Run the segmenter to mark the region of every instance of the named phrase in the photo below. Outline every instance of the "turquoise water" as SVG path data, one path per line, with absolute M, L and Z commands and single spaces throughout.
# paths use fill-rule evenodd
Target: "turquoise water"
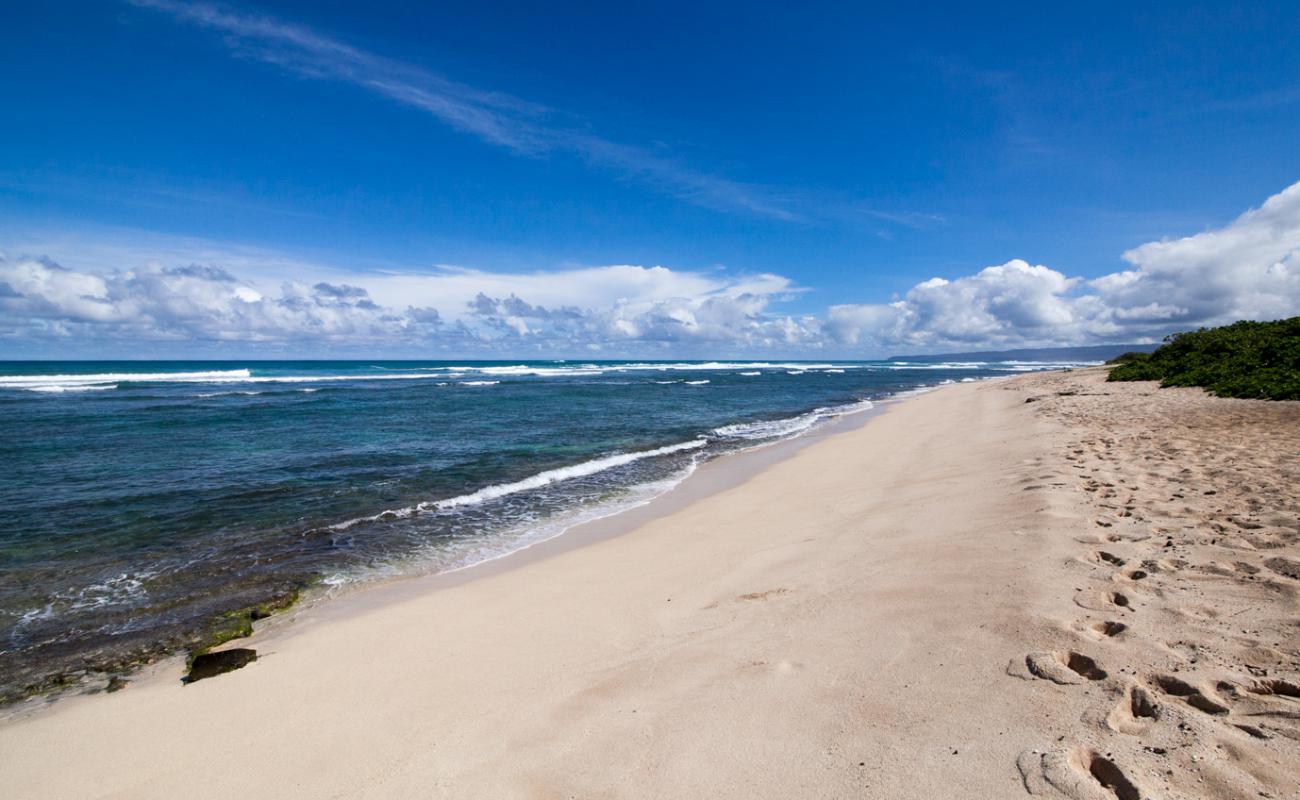
M 187 646 L 222 612 L 254 605 L 305 584 L 340 583 L 405 572 L 451 569 L 494 557 L 555 535 L 581 519 L 611 513 L 667 490 L 706 458 L 800 433 L 834 416 L 863 409 L 875 398 L 942 382 L 1005 375 L 1049 365 L 1005 364 L 598 362 L 168 362 L 0 362 L 0 691 L 12 695 L 54 674 L 121 667 Z

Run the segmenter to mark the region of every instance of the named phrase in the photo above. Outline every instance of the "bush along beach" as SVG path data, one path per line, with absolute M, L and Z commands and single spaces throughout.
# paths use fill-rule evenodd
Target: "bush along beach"
M 1106 363 L 1113 365 L 1108 380 L 1113 381 L 1159 380 L 1161 387 L 1202 387 L 1220 397 L 1284 400 L 1300 400 L 1300 316 L 1269 322 L 1242 321 L 1226 326 L 1174 334 L 1166 338 L 1166 343 L 1151 353 L 1126 353 Z

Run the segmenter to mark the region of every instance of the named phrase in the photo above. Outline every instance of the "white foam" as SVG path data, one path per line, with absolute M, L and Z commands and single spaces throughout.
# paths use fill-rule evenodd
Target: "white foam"
M 492 376 L 522 376 L 555 377 L 577 375 L 600 375 L 604 370 L 593 366 L 573 367 L 541 367 L 525 365 L 511 365 L 509 366 L 458 366 L 446 368 L 455 373 L 475 373 Z
M 692 474 L 699 463 L 697 458 L 692 458 L 680 471 L 665 479 L 631 486 L 618 496 L 591 506 L 574 508 L 541 522 L 530 520 L 488 535 L 439 540 L 400 564 L 386 564 L 361 570 L 351 570 L 326 576 L 321 582 L 332 588 L 341 588 L 381 577 L 392 577 L 415 569 L 422 572 L 444 573 L 457 571 L 502 558 L 562 535 L 575 526 L 612 516 L 644 505 L 674 488 Z
M 113 388 L 107 384 L 136 381 L 143 382 L 202 382 L 250 378 L 248 369 L 216 371 L 160 373 L 114 373 L 35 375 L 16 375 L 0 376 L 0 388 L 11 389 L 29 389 L 40 391 L 74 390 L 80 388 L 98 386 Z
M 742 376 L 758 376 L 762 375 L 762 371 L 745 371 L 737 373 Z
M 992 371 L 1028 372 L 1035 371 L 1054 370 L 1096 365 L 1102 363 L 1097 361 L 1085 361 L 1071 362 L 1067 361 L 1045 362 L 1013 361 L 965 361 L 955 362 L 893 362 L 889 364 L 868 366 L 867 369 L 912 370 L 951 370 L 980 369 Z
M 840 406 L 818 408 L 800 415 L 780 419 L 731 424 L 714 429 L 711 433 L 719 438 L 730 439 L 754 440 L 774 438 L 784 438 L 803 433 L 822 421 L 871 409 L 873 405 L 871 401 L 864 400 L 859 402 Z
M 459 385 L 468 386 L 485 386 L 496 385 L 500 383 L 500 381 L 492 380 L 481 380 L 479 381 L 464 381 Z
M 792 375 L 802 375 L 806 373 L 806 370 L 788 370 L 785 374 Z
M 683 382 L 687 385 L 705 385 L 710 383 L 710 380 L 706 379 L 701 380 L 687 381 Z
M 708 441 L 704 439 L 698 439 L 649 450 L 615 454 L 569 466 L 545 471 L 516 482 L 488 486 L 470 494 L 426 504 L 420 504 L 421 510 L 428 508 L 445 509 L 478 504 L 511 494 L 538 488 L 564 480 L 591 475 L 640 460 L 704 447 Z
M 133 603 L 148 595 L 145 582 L 159 573 L 153 570 L 142 570 L 134 573 L 124 573 L 87 586 L 66 589 L 56 592 L 41 606 L 30 609 L 20 615 L 17 625 L 22 627 L 35 622 L 53 618 L 59 614 Z
M 52 392 L 86 386 L 105 386 L 126 382 L 181 383 L 312 383 L 350 381 L 446 379 L 472 375 L 494 378 L 516 376 L 549 377 L 587 377 L 634 372 L 708 372 L 737 371 L 745 375 L 762 374 L 755 371 L 760 369 L 787 370 L 791 374 L 801 374 L 809 370 L 840 371 L 866 368 L 859 364 L 776 362 L 715 362 L 700 362 L 593 364 L 538 366 L 525 364 L 481 366 L 460 365 L 399 368 L 374 365 L 375 373 L 327 374 L 252 375 L 249 369 L 178 372 L 130 372 L 114 373 L 0 376 L 0 389 L 27 389 Z M 945 368 L 944 365 L 909 365 L 896 368 Z
M 954 362 L 932 363 L 907 363 L 895 362 L 894 364 L 870 367 L 870 369 L 883 369 L 899 371 L 916 370 L 943 370 L 966 369 L 979 369 L 987 367 L 984 362 Z
M 84 385 L 128 381 L 164 382 L 169 381 L 202 381 L 218 379 L 245 378 L 251 377 L 248 369 L 215 371 L 158 373 L 115 373 L 0 376 L 0 386 L 9 387 L 20 387 L 30 384 Z
M 389 510 L 370 516 L 352 519 L 330 527 L 337 530 L 344 530 L 360 523 L 395 518 L 406 518 L 422 512 L 447 510 L 460 507 L 477 505 L 512 494 L 540 488 L 565 480 L 592 475 L 613 468 L 649 458 L 702 448 L 707 444 L 707 439 L 697 439 L 648 450 L 625 453 L 617 453 L 569 466 L 544 471 L 515 482 L 486 486 L 472 493 L 442 500 L 422 502 L 405 508 Z
M 201 398 L 208 398 L 222 396 L 240 395 L 243 396 L 255 396 L 263 394 L 265 392 L 248 390 L 234 390 L 230 391 L 226 391 L 198 393 L 194 396 Z
M 47 385 L 31 385 L 20 387 L 25 390 L 29 391 L 47 393 L 56 393 L 111 390 L 117 388 L 117 384 L 85 385 L 67 386 L 55 384 Z M 1 388 L 11 388 L 9 387 L 0 387 Z
M 447 373 L 440 371 L 415 372 L 395 374 L 350 374 L 253 376 L 248 369 L 218 371 L 158 373 L 109 373 L 78 375 L 34 375 L 0 376 L 0 389 L 29 389 L 39 391 L 71 390 L 84 387 L 112 388 L 109 384 L 136 382 L 163 383 L 247 384 L 280 383 L 290 384 L 350 381 L 413 380 L 448 377 Z
M 613 373 L 638 372 L 721 371 L 752 371 L 756 369 L 858 369 L 863 365 L 825 363 L 821 364 L 805 364 L 793 362 L 676 362 L 666 363 L 638 362 L 615 364 L 598 364 L 588 363 L 575 365 L 553 366 L 518 365 L 480 366 L 459 365 L 442 368 L 454 372 L 501 376 L 527 376 L 546 377 L 591 376 Z
M 222 383 L 306 383 L 352 381 L 394 381 L 444 378 L 449 376 L 441 372 L 424 372 L 420 373 L 386 374 L 381 375 L 371 374 L 297 375 L 287 376 L 257 376 L 245 378 L 215 379 L 203 382 Z
M 846 371 L 844 369 L 836 368 L 821 370 L 826 373 L 838 374 L 842 374 Z

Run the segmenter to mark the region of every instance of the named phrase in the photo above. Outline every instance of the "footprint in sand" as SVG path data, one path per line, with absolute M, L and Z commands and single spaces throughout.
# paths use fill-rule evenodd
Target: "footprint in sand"
M 1165 694 L 1179 698 L 1194 708 L 1208 714 L 1216 716 L 1229 714 L 1229 708 L 1212 698 L 1200 689 L 1176 677 L 1156 674 L 1149 677 L 1148 682 Z
M 1098 636 L 1104 638 L 1109 638 L 1117 636 L 1129 628 L 1127 624 L 1121 622 L 1109 620 L 1105 620 L 1091 625 L 1089 629 Z
M 1093 750 L 1085 748 L 1076 748 L 1071 750 L 1043 752 L 1032 750 L 1022 752 L 1016 761 L 1026 791 L 1031 795 L 1047 797 L 1065 797 L 1071 800 L 1146 800 L 1155 796 L 1139 788 L 1116 763 Z
M 1052 652 L 1041 651 L 1027 654 L 1023 660 L 1014 658 L 1007 668 L 1008 673 L 1016 677 L 1044 679 L 1060 685 L 1069 685 L 1105 679 L 1109 674 L 1092 658 L 1074 651 Z
M 1122 567 L 1127 563 L 1125 559 L 1103 550 L 1098 550 L 1095 555 L 1098 561 L 1118 567 Z
M 1300 686 L 1282 679 L 1264 679 L 1255 682 L 1253 686 L 1247 687 L 1248 692 L 1258 695 L 1272 695 L 1296 699 L 1300 699 Z
M 1122 542 L 1141 542 L 1150 538 L 1149 534 L 1133 531 L 1119 531 L 1113 530 L 1102 533 L 1094 533 L 1080 534 L 1074 537 L 1075 541 L 1084 544 L 1110 544 Z
M 1133 685 L 1128 688 L 1120 702 L 1107 716 L 1106 723 L 1111 730 L 1126 734 L 1139 735 L 1147 730 L 1152 722 L 1158 720 L 1160 710 L 1152 694 L 1141 686 Z
M 1116 610 L 1125 611 L 1134 611 L 1131 598 L 1122 591 L 1104 590 L 1103 591 L 1083 592 L 1076 594 L 1074 601 L 1078 606 L 1091 610 L 1108 612 Z
M 1300 580 L 1300 562 L 1283 557 L 1275 557 L 1266 560 L 1263 565 L 1277 574 L 1296 580 Z

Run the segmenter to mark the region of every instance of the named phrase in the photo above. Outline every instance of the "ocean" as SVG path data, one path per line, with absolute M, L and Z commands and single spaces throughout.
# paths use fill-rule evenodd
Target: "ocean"
M 258 604 L 284 605 L 305 588 L 317 591 L 378 578 L 459 569 L 556 536 L 575 524 L 639 505 L 672 488 L 709 458 L 799 435 L 833 418 L 862 411 L 884 398 L 953 381 L 975 380 L 1070 364 L 1014 362 L 767 362 L 132 361 L 126 362 L 0 362 L 0 699 L 10 700 L 186 650 Z

